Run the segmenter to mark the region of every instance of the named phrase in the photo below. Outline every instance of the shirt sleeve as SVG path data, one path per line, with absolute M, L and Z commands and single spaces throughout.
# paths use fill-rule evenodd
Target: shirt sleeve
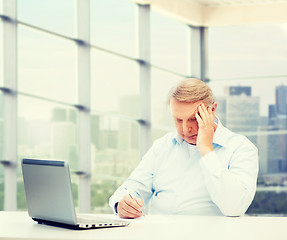
M 154 145 L 144 156 L 136 168 L 131 174 L 127 180 L 121 185 L 109 199 L 109 204 L 115 212 L 114 206 L 118 202 L 128 193 L 125 188 L 135 197 L 140 197 L 144 202 L 143 209 L 144 213 L 147 206 L 153 194 L 153 190 L 152 186 L 154 173 L 155 158 Z
M 204 174 L 206 186 L 213 202 L 217 205 L 223 214 L 227 216 L 239 216 L 244 214 L 250 205 L 254 197 L 256 191 L 256 187 L 258 170 L 258 152 L 256 147 L 252 143 L 245 142 L 237 146 L 232 153 L 228 166 L 225 166 L 215 151 L 210 152 L 201 158 L 201 165 Z

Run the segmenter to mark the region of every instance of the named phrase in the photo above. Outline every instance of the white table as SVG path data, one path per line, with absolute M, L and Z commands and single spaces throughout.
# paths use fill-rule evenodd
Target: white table
M 287 240 L 287 218 L 283 217 L 230 217 L 214 216 L 210 217 L 202 216 L 173 216 L 169 215 L 163 216 L 151 215 L 136 219 L 130 220 L 130 225 L 126 227 L 121 227 L 105 229 L 79 230 L 72 230 L 44 225 L 38 224 L 31 219 L 26 212 L 0 212 L 0 239 L 14 240 L 25 239 L 55 239 L 59 240 L 66 239 L 72 240 L 77 239 L 111 240 L 115 239 L 120 240 L 140 240 L 144 239 L 153 240 L 183 240 L 187 239 L 198 240 L 218 240 Z M 108 217 L 114 218 L 117 216 L 111 215 L 104 215 Z

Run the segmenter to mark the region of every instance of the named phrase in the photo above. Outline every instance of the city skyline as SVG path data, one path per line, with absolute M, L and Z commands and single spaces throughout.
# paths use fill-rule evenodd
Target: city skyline
M 56 150 L 52 146 L 52 152 L 48 153 L 57 157 L 68 158 L 69 154 L 68 151 L 75 151 L 77 140 L 77 131 L 76 126 L 77 118 L 76 111 L 59 107 L 52 109 L 50 119 L 35 120 L 35 119 L 30 120 L 23 117 L 19 117 L 19 125 L 20 129 L 19 136 L 19 144 L 23 144 L 35 148 L 36 143 L 47 142 L 55 142 L 50 146 L 66 144 L 62 138 L 62 134 L 70 142 L 69 146 L 62 147 Z M 258 134 L 262 131 L 266 132 L 270 131 L 270 121 L 260 121 L 259 108 L 260 98 L 252 96 L 251 92 L 252 88 L 249 86 L 230 86 L 231 92 L 224 97 L 219 98 L 219 106 L 216 114 L 218 115 L 225 126 L 236 132 L 252 132 Z M 125 133 L 130 140 L 122 141 L 120 149 L 130 149 L 124 145 L 129 146 L 133 145 L 137 136 L 138 127 L 124 120 L 117 119 L 117 117 L 103 117 L 92 114 L 92 140 L 95 145 L 95 150 L 100 150 L 102 145 L 101 140 L 106 139 L 105 134 L 110 134 L 111 139 L 114 139 L 113 134 L 117 134 L 119 130 L 124 137 Z M 138 111 L 137 102 L 140 99 L 136 96 L 126 96 L 118 103 L 122 106 L 118 108 L 124 108 L 125 114 L 131 114 L 135 111 Z M 47 151 L 47 144 L 39 145 L 38 143 L 37 151 Z M 162 112 L 161 120 L 163 124 L 167 122 L 167 113 Z M 258 135 L 248 137 L 257 145 Z M 133 107 L 128 109 L 125 107 L 129 101 L 133 101 Z M 66 154 L 56 154 L 61 149 L 67 149 Z M 267 119 L 274 119 L 274 113 L 271 111 Z M 287 126 L 279 128 L 277 125 L 277 131 L 287 129 Z M 279 122 L 273 120 L 273 130 Z M 174 132 L 173 124 L 170 120 L 170 130 Z M 101 136 L 95 136 L 100 132 L 102 132 Z M 111 144 L 111 148 L 115 148 L 116 145 Z M 30 137 L 22 139 L 23 135 Z M 108 135 L 106 144 L 109 144 Z M 134 146 L 138 149 L 138 143 Z M 155 133 L 157 129 L 153 127 Z M 70 137 L 67 138 L 68 132 Z M 282 115 L 280 118 L 282 123 Z M 283 87 L 278 85 L 278 88 Z M 280 109 L 282 107 L 275 107 Z M 36 133 L 31 135 L 34 131 Z M 58 134 L 64 132 L 60 135 Z
M 116 188 L 129 174 L 136 166 L 140 160 L 138 138 L 139 127 L 116 117 L 108 117 L 92 114 L 92 126 L 91 153 L 92 165 L 91 169 L 92 179 L 92 184 L 107 184 Z M 55 158 L 69 161 L 72 172 L 76 172 L 78 168 L 77 156 L 78 152 L 77 147 L 77 115 L 75 109 L 64 108 L 60 106 L 56 106 L 50 108 L 49 119 L 25 119 L 23 116 L 18 118 L 18 125 L 19 129 L 18 140 L 19 160 L 23 157 Z M 259 121 L 252 125 L 248 124 L 243 116 L 250 114 L 254 117 L 259 117 L 259 98 L 252 96 L 252 87 L 246 86 L 229 86 L 230 91 L 226 91 L 224 111 L 226 115 L 232 115 L 232 118 L 228 117 L 222 118 L 226 123 L 235 122 L 241 126 L 248 125 L 247 129 L 236 128 L 236 131 L 266 131 L 264 132 L 286 130 L 287 126 L 279 128 L 278 121 L 268 121 L 263 124 Z M 263 178 L 265 184 L 285 183 L 287 178 L 287 155 L 285 150 L 287 135 L 277 135 L 273 133 L 270 135 L 257 135 L 250 139 L 259 147 L 260 165 L 260 174 Z M 119 109 L 124 108 L 125 114 L 132 114 L 133 111 L 138 111 L 137 104 L 139 100 L 138 96 L 124 96 L 119 103 Z M 280 117 L 280 121 L 287 118 L 287 115 L 282 110 L 282 99 L 286 100 L 286 98 L 277 97 L 277 102 L 274 106 L 275 110 L 270 112 L 268 119 L 272 119 L 277 118 L 278 113 L 277 109 L 280 109 L 279 114 L 286 116 L 285 118 Z M 153 128 L 153 135 L 158 137 L 164 134 L 165 132 Z M 101 211 L 110 211 L 106 203 L 102 207 L 94 205 L 94 207 Z M 275 97 L 281 87 L 285 91 L 283 97 L 287 92 L 287 88 L 278 85 L 275 91 Z M 232 103 L 240 104 L 242 108 L 238 115 L 234 115 L 238 109 Z M 125 107 L 129 101 L 133 101 L 133 105 L 128 108 Z M 246 108 L 253 102 L 252 108 Z M 163 115 L 162 120 L 167 119 Z M 109 193 L 113 191 L 109 188 Z

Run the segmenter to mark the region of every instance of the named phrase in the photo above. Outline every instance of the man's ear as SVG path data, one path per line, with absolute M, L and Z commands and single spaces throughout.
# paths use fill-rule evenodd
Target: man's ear
M 217 108 L 217 102 L 214 102 L 212 106 L 212 112 L 216 112 L 215 111 Z

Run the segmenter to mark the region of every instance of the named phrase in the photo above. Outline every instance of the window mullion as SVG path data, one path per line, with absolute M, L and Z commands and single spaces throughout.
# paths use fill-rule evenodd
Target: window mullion
M 9 211 L 15 211 L 17 208 L 17 93 L 16 95 L 17 89 L 17 23 L 10 21 L 4 21 L 3 24 L 3 80 L 4 88 L 11 90 L 4 93 L 4 141 L 3 158 L 2 162 L 5 168 L 4 191 L 4 210 Z M 11 18 L 16 19 L 17 11 L 17 0 L 4 0 L 3 5 L 3 13 Z

